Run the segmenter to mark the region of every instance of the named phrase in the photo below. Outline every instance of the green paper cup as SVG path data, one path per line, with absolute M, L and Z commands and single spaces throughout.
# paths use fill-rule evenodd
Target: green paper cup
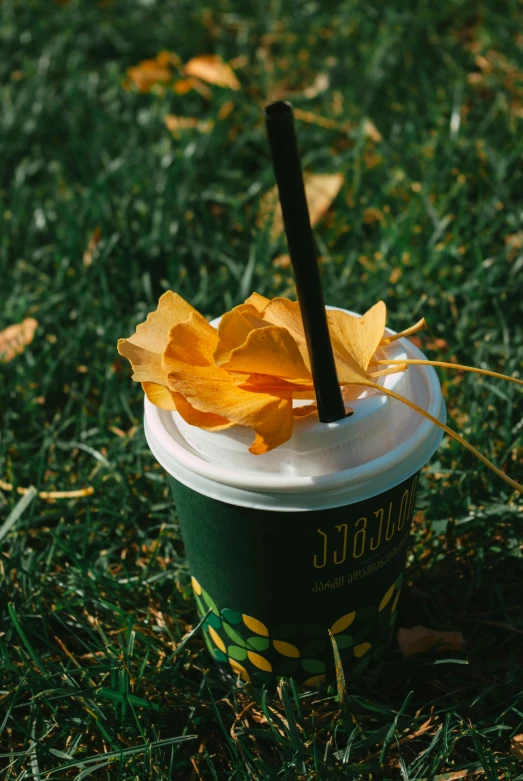
M 360 398 L 349 403 L 355 414 L 341 421 L 325 424 L 309 419 L 297 420 L 291 440 L 265 456 L 255 456 L 247 452 L 254 432 L 238 427 L 222 432 L 206 432 L 185 423 L 177 413 L 166 412 L 145 401 L 145 431 L 151 451 L 169 474 L 189 564 L 198 612 L 205 617 L 203 632 L 209 652 L 225 673 L 259 684 L 271 684 L 279 676 L 290 676 L 307 685 L 319 684 L 335 670 L 330 631 L 349 679 L 361 675 L 381 661 L 393 632 L 404 569 L 419 472 L 440 443 L 441 430 L 407 406 L 380 393 L 364 390 Z M 381 378 L 381 382 L 444 421 L 445 408 L 437 375 L 431 366 L 411 366 L 408 371 Z M 383 349 L 383 355 L 393 359 L 425 357 L 409 340 L 401 339 Z

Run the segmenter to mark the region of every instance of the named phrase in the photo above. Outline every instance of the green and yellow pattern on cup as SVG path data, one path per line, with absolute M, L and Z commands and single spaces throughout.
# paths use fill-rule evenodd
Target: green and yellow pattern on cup
M 219 608 L 197 580 L 193 577 L 192 584 L 200 617 L 208 616 L 203 625 L 204 638 L 208 649 L 215 661 L 228 667 L 228 671 L 246 681 L 253 680 L 255 684 L 270 683 L 282 676 L 291 676 L 308 687 L 321 684 L 335 665 L 328 630 L 333 634 L 347 675 L 359 676 L 382 659 L 394 626 L 403 575 L 401 575 L 384 591 L 379 604 L 362 606 L 347 612 L 332 623 L 330 627 L 317 623 L 286 623 L 271 627 L 254 617 L 230 608 Z

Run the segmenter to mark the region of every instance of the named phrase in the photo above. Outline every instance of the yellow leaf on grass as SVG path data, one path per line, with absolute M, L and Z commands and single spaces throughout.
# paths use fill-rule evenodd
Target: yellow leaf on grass
M 26 318 L 21 322 L 10 326 L 0 332 L 0 362 L 7 363 L 24 351 L 25 347 L 29 345 L 33 340 L 38 323 L 34 318 Z
M 184 71 L 185 75 L 195 77 L 207 83 L 236 90 L 240 90 L 240 84 L 231 66 L 227 63 L 218 55 L 200 55 L 189 60 L 184 67 Z
M 89 239 L 88 244 L 83 256 L 83 263 L 84 267 L 88 267 L 91 265 L 96 248 L 101 239 L 101 231 L 99 227 L 96 227 L 92 233 Z
M 464 644 L 464 638 L 462 632 L 450 632 L 433 630 L 422 626 L 417 626 L 411 629 L 400 629 L 398 633 L 398 642 L 402 653 L 405 658 L 409 658 L 418 654 L 430 652 L 437 653 L 445 653 L 451 651 L 462 651 Z
M 173 85 L 173 91 L 180 95 L 184 95 L 193 90 L 199 92 L 204 98 L 209 99 L 212 93 L 208 86 L 198 79 L 187 77 L 175 81 Z
M 311 223 L 313 227 L 327 212 L 342 186 L 344 179 L 343 174 L 339 173 L 332 174 L 305 174 L 304 178 L 306 195 Z M 283 218 L 278 198 L 277 188 L 274 187 L 263 195 L 261 199 L 258 213 L 257 224 L 261 228 L 272 221 L 271 232 L 271 237 L 276 240 L 284 231 Z
M 194 117 L 190 117 L 174 115 L 167 115 L 164 119 L 166 125 L 169 131 L 175 136 L 179 136 L 180 132 L 184 130 L 196 129 L 203 133 L 209 133 L 214 127 L 214 120 L 202 120 Z
M 510 750 L 511 754 L 522 760 L 523 760 L 523 734 L 518 734 L 513 736 L 510 742 Z
M 363 130 L 365 135 L 369 138 L 376 143 L 380 142 L 382 139 L 382 135 L 370 119 L 366 118 L 363 122 Z
M 325 117 L 323 115 L 301 109 L 295 108 L 294 113 L 296 119 L 303 121 L 309 124 L 314 124 L 329 130 L 332 130 L 344 133 L 348 130 L 348 125 L 340 123 L 336 120 Z
M 154 58 L 143 60 L 137 65 L 127 69 L 127 78 L 124 83 L 124 86 L 127 90 L 132 84 L 140 93 L 148 93 L 155 85 L 166 85 L 173 79 L 173 68 L 177 68 L 181 63 L 180 57 L 172 52 L 162 51 Z
M 384 218 L 382 213 L 378 208 L 370 207 L 365 209 L 363 215 L 363 220 L 364 224 L 371 224 L 377 222 L 382 222 Z

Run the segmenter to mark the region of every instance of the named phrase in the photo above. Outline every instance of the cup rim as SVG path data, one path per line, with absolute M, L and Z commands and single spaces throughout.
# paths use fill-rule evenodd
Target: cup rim
M 400 479 L 396 479 L 396 484 L 418 471 L 429 459 L 439 444 L 442 434 L 441 430 L 424 417 L 411 436 L 388 452 L 366 463 L 333 473 L 314 476 L 299 476 L 235 471 L 204 459 L 186 444 L 177 430 L 172 413 L 155 406 L 145 397 L 145 432 L 150 449 L 163 467 L 175 478 L 198 491 L 209 495 L 224 492 L 223 500 L 228 501 L 229 494 L 236 494 L 237 503 L 250 504 L 243 495 L 251 496 L 254 502 L 255 495 L 268 494 L 280 496 L 284 503 L 291 501 L 291 495 L 337 493 L 345 489 L 352 494 L 359 484 L 367 484 L 369 480 L 386 485 L 377 493 L 392 487 L 386 479 L 387 472 L 394 473 L 402 463 L 405 469 Z M 444 422 L 445 418 L 445 407 L 437 374 L 432 366 L 412 365 L 408 370 L 418 373 L 426 386 L 429 402 L 427 411 Z M 425 354 L 404 337 L 400 342 L 410 358 L 425 359 Z M 350 424 L 349 418 L 326 425 L 336 427 Z M 386 329 L 389 334 L 396 334 L 390 329 Z

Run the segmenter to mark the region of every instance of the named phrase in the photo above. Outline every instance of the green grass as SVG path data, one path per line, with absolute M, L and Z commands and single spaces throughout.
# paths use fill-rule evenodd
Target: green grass
M 93 487 L 92 497 L 51 502 L 30 495 L 22 506 L 15 491 L 0 491 L 2 519 L 16 512 L 0 535 L 0 764 L 7 779 L 386 779 L 435 779 L 457 770 L 490 780 L 523 778 L 520 762 L 509 751 L 511 736 L 523 732 L 522 501 L 457 444 L 446 440 L 424 471 L 399 625 L 462 630 L 467 646 L 460 655 L 404 661 L 395 647 L 374 676 L 347 684 L 348 697 L 340 709 L 334 690 L 306 693 L 286 683 L 276 696 L 240 686 L 228 691 L 217 678 L 198 631 L 186 638 L 196 620 L 183 548 L 166 479 L 147 449 L 141 425 L 142 397 L 115 351 L 116 338 L 130 334 L 166 288 L 174 288 L 208 316 L 215 316 L 252 292 L 293 295 L 289 271 L 271 264 L 284 251 L 255 224 L 260 196 L 273 185 L 261 114 L 264 100 L 291 94 L 296 107 L 351 124 L 344 133 L 301 121 L 298 128 L 305 169 L 315 172 L 342 171 L 346 184 L 317 231 L 327 302 L 361 311 L 382 296 L 389 306 L 391 326 L 399 330 L 424 314 L 430 326 L 424 341 L 428 354 L 515 374 L 521 368 L 523 297 L 523 47 L 520 4 L 510 0 L 292 2 L 134 0 L 53 2 L 6 0 L 0 4 L 1 139 L 0 208 L 1 329 L 30 315 L 40 322 L 34 342 L 20 357 L 2 367 L 0 478 L 17 486 L 60 491 Z M 452 425 L 516 479 L 521 479 L 522 409 L 519 389 L 497 381 L 442 372 Z M 166 48 L 184 58 L 213 51 L 228 59 L 245 57 L 238 94 L 215 86 L 208 101 L 196 93 L 138 94 L 121 89 L 126 68 Z M 215 120 L 222 105 L 233 99 L 235 109 L 208 134 L 188 131 L 173 139 L 162 121 L 167 112 Z M 329 73 L 330 87 L 312 99 L 303 94 L 318 73 Z M 103 237 L 88 268 L 81 258 L 96 227 Z M 376 125 L 383 140 L 373 141 L 365 131 L 366 117 Z M 381 221 L 364 220 L 367 208 L 380 209 Z

